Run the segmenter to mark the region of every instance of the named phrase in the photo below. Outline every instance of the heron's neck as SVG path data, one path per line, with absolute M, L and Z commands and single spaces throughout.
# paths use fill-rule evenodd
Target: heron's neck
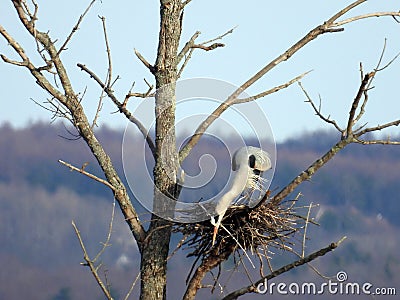
M 239 169 L 234 175 L 232 181 L 231 179 L 229 190 L 222 196 L 215 209 L 218 215 L 219 214 L 224 213 L 234 200 L 242 193 L 246 186 L 248 177 L 249 176 L 247 168 L 239 168 Z

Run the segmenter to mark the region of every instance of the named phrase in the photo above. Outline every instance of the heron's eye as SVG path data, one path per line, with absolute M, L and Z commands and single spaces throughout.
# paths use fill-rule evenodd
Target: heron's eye
M 258 176 L 261 174 L 261 171 L 257 169 L 253 169 L 253 173 Z
M 249 167 L 253 169 L 254 169 L 256 160 L 256 157 L 254 155 L 250 155 L 249 157 L 249 161 L 248 164 L 249 162 Z

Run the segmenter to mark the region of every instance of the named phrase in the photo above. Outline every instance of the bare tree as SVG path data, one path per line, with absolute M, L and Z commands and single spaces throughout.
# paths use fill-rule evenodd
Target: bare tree
M 331 125 L 341 133 L 341 139 L 329 151 L 296 177 L 285 188 L 273 195 L 267 190 L 263 200 L 253 209 L 231 209 L 224 222 L 230 233 L 220 232 L 216 245 L 211 246 L 210 233 L 213 227 L 207 222 L 182 226 L 153 213 L 147 230 L 138 215 L 123 183 L 113 164 L 93 130 L 104 96 L 100 100 L 94 121 L 89 122 L 79 94 L 75 91 L 61 56 L 95 1 L 91 2 L 63 43 L 57 42 L 47 31 L 41 31 L 36 25 L 39 18 L 39 5 L 33 0 L 29 4 L 24 0 L 11 0 L 19 20 L 30 35 L 43 62 L 42 66 L 33 63 L 31 57 L 4 27 L 0 25 L 0 33 L 18 56 L 18 60 L 1 55 L 4 62 L 27 69 L 39 86 L 51 95 L 46 107 L 56 117 L 66 118 L 76 128 L 96 159 L 104 175 L 104 179 L 87 172 L 84 165 L 80 168 L 59 161 L 72 169 L 101 182 L 111 189 L 129 228 L 137 242 L 141 258 L 140 276 L 141 282 L 141 299 L 166 299 L 167 266 L 172 230 L 182 232 L 187 240 L 179 244 L 178 248 L 185 243 L 191 245 L 194 254 L 197 258 L 183 299 L 194 299 L 206 275 L 232 255 L 247 256 L 246 250 L 255 249 L 262 245 L 266 251 L 273 245 L 286 249 L 291 236 L 311 222 L 308 216 L 297 216 L 293 208 L 297 200 L 290 194 L 303 182 L 309 179 L 336 154 L 350 143 L 373 144 L 400 144 L 396 140 L 365 140 L 365 134 L 400 124 L 400 119 L 372 127 L 358 125 L 368 100 L 368 92 L 375 77 L 386 68 L 381 60 L 375 69 L 365 74 L 361 67 L 361 81 L 350 109 L 347 124 L 340 126 L 335 120 L 325 117 L 301 84 L 307 100 L 317 116 Z M 122 101 L 113 92 L 112 62 L 110 47 L 108 42 L 105 19 L 101 17 L 103 26 L 108 59 L 107 79 L 103 82 L 88 66 L 78 63 L 78 67 L 89 75 L 99 86 L 102 91 L 115 105 L 120 113 L 139 128 L 155 159 L 154 176 L 154 212 L 168 210 L 160 199 L 165 195 L 174 199 L 179 198 L 179 167 L 212 123 L 233 105 L 252 101 L 265 97 L 301 80 L 306 73 L 261 93 L 248 98 L 240 98 L 241 94 L 279 64 L 290 59 L 296 52 L 323 34 L 342 32 L 345 24 L 372 17 L 399 17 L 399 12 L 375 12 L 343 18 L 367 0 L 360 0 L 353 2 L 319 25 L 258 71 L 238 88 L 200 124 L 186 144 L 178 151 L 176 145 L 175 122 L 175 84 L 195 51 L 199 50 L 210 51 L 223 46 L 218 40 L 231 32 L 206 42 L 196 42 L 201 33 L 197 32 L 179 49 L 185 9 L 192 0 L 160 0 L 160 23 L 156 63 L 151 64 L 136 50 L 137 57 L 154 77 L 155 88 L 148 82 L 149 89 L 141 94 L 130 90 Z M 244 294 L 257 292 L 257 285 L 327 253 L 340 245 L 339 241 L 308 255 L 304 254 L 304 244 L 298 260 L 277 270 L 270 269 L 269 275 L 261 275 L 259 280 L 227 294 L 224 299 L 235 299 Z M 128 110 L 127 103 L 131 97 L 155 97 L 155 141 L 148 133 L 147 128 Z M 113 298 L 98 274 L 94 259 L 88 256 L 76 225 L 73 224 L 85 255 L 84 259 L 107 298 Z M 256 251 L 262 269 L 269 256 Z M 285 199 L 294 199 L 286 204 L 282 204 Z

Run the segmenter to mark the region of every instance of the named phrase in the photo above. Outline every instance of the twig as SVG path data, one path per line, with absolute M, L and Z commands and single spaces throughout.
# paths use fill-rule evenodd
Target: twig
M 194 51 L 194 50 L 195 49 L 191 48 L 187 56 L 185 56 L 185 59 L 177 74 L 177 78 L 179 79 L 180 78 L 182 73 L 184 69 L 187 65 L 192 56 L 192 55 Z
M 193 46 L 195 41 L 197 38 L 201 33 L 200 31 L 196 31 L 185 45 L 179 53 L 176 60 L 178 64 L 192 47 Z
M 65 41 L 60 48 L 57 53 L 57 56 L 59 56 L 62 51 L 66 49 L 67 44 L 68 44 L 72 37 L 79 28 L 79 26 L 85 16 L 96 1 L 97 0 L 92 0 L 86 9 L 83 13 L 79 18 L 76 24 L 73 28 L 71 32 Z
M 145 98 L 151 97 L 154 86 L 149 84 L 145 78 L 144 80 L 148 86 L 148 90 L 144 93 L 142 93 L 132 92 L 132 91 L 134 84 L 132 86 L 130 90 L 127 95 L 126 95 L 123 103 L 122 104 L 123 107 L 126 107 L 127 104 L 129 99 L 132 97 Z
M 118 108 L 120 112 L 124 114 L 127 119 L 134 124 L 135 124 L 145 139 L 154 157 L 155 157 L 155 146 L 153 141 L 147 130 L 141 122 L 125 107 L 123 105 L 115 96 L 113 92 L 108 88 L 106 86 L 97 75 L 84 65 L 79 63 L 76 65 L 83 71 L 90 75 L 90 77 L 94 79 L 106 93 L 107 95 L 113 102 Z
M 133 289 L 136 284 L 136 283 L 140 277 L 140 274 L 142 273 L 139 272 L 132 284 L 127 294 L 124 299 L 124 300 L 128 300 L 130 296 L 131 292 L 132 294 Z
M 348 123 L 346 129 L 346 135 L 347 137 L 351 136 L 353 128 L 355 124 L 356 120 L 354 116 L 359 104 L 359 102 L 366 89 L 367 86 L 375 75 L 375 72 L 366 73 L 362 81 L 356 96 L 352 104 L 349 114 Z
M 310 213 L 313 203 L 311 202 L 309 206 L 306 218 L 304 229 L 303 238 L 302 247 L 302 251 L 301 258 L 304 258 L 305 256 L 305 251 L 306 237 L 308 225 L 309 221 Z
M 112 74 L 112 61 L 111 52 L 108 40 L 107 32 L 106 27 L 106 20 L 104 16 L 98 17 L 102 20 L 102 25 L 104 37 L 106 48 L 108 64 L 107 76 L 105 82 L 105 86 L 109 89 L 111 90 Z M 92 130 L 96 124 L 97 126 L 97 120 L 99 116 L 101 110 L 103 106 L 104 93 L 104 89 L 102 89 L 97 108 L 95 116 L 92 123 Z
M 181 3 L 181 7 L 182 9 L 192 1 L 193 0 L 186 0 Z
M 308 71 L 296 77 L 285 83 L 268 90 L 250 97 L 244 98 L 237 98 L 234 104 L 240 104 L 252 101 L 266 96 L 279 91 L 288 87 L 294 83 L 299 81 L 300 80 L 309 73 L 312 71 Z
M 306 102 L 310 103 L 316 115 L 324 121 L 328 123 L 333 125 L 339 132 L 342 132 L 342 130 L 337 124 L 335 120 L 331 120 L 328 115 L 328 117 L 323 116 L 321 112 L 321 105 L 317 108 L 313 101 L 303 86 L 301 82 L 298 82 L 298 84 L 303 92 L 307 99 Z
M 222 299 L 227 300 L 237 299 L 238 297 L 248 293 L 257 293 L 259 288 L 263 288 L 267 281 L 284 273 L 292 269 L 310 262 L 321 256 L 323 256 L 328 253 L 335 249 L 342 243 L 345 237 L 335 243 L 332 243 L 326 247 L 319 250 L 305 257 L 295 261 L 280 268 L 266 276 L 263 277 L 257 281 L 255 283 L 237 290 L 229 294 Z
M 215 43 L 209 46 L 206 46 L 206 44 L 209 44 L 214 42 L 215 41 L 222 39 L 229 34 L 231 34 L 236 27 L 234 27 L 223 34 L 217 37 L 199 44 L 195 44 L 195 41 L 200 34 L 201 34 L 200 31 L 196 31 L 182 49 L 179 53 L 177 57 L 177 64 L 179 64 L 185 56 L 185 58 L 184 62 L 178 71 L 177 78 L 181 78 L 180 77 L 183 71 L 191 57 L 193 53 L 194 49 L 199 48 L 207 51 L 212 50 L 219 47 L 223 47 L 225 45 L 221 43 Z
M 225 45 L 226 44 L 218 43 L 214 43 L 209 46 L 207 46 L 200 44 L 195 44 L 190 47 L 192 48 L 196 48 L 201 49 L 207 51 L 213 50 L 220 47 L 224 47 Z
M 135 54 L 140 61 L 149 69 L 152 74 L 154 74 L 155 70 L 154 66 L 153 66 L 138 52 L 135 48 L 134 50 Z
M 223 39 L 224 37 L 232 33 L 233 33 L 233 31 L 238 27 L 236 26 L 230 29 L 226 32 L 214 38 L 201 43 L 201 45 L 203 45 L 211 43 L 216 41 L 219 40 Z
M 115 197 L 113 203 L 113 204 L 111 217 L 109 225 L 109 228 L 106 240 L 103 244 L 103 246 L 101 250 L 98 253 L 93 260 L 93 262 L 96 262 L 104 252 L 106 248 L 106 247 L 110 246 L 110 242 L 113 226 L 114 219 L 115 213 Z
M 94 175 L 84 170 L 84 167 L 80 168 L 78 168 L 69 163 L 66 162 L 62 160 L 58 160 L 58 162 L 70 168 L 71 170 L 76 171 L 88 177 L 105 185 L 111 189 L 111 190 L 115 191 L 115 187 L 110 184 L 109 182 Z
M 398 126 L 400 123 L 400 119 L 399 119 L 385 124 L 372 127 L 364 129 L 360 131 L 355 133 L 355 137 L 358 138 L 365 134 L 369 132 L 378 131 L 380 131 L 386 128 L 394 126 Z
M 109 291 L 106 286 L 103 282 L 98 274 L 98 269 L 90 258 L 84 245 L 82 238 L 78 229 L 74 221 L 72 221 L 72 225 L 77 236 L 82 250 L 84 255 L 84 259 L 86 263 L 85 265 L 89 266 L 90 269 L 95 279 L 99 285 L 107 299 L 111 300 L 113 299 Z
M 346 19 L 342 21 L 336 22 L 331 25 L 334 27 L 338 27 L 342 26 L 351 22 L 357 21 L 363 19 L 374 17 L 393 16 L 391 17 L 400 16 L 400 12 L 373 12 L 375 13 L 370 13 L 357 16 Z
M 235 238 L 223 224 L 220 224 L 220 225 L 228 234 L 236 243 L 240 248 L 243 252 L 245 256 L 246 256 L 253 268 L 255 268 L 255 266 L 251 259 L 250 258 L 246 251 L 236 238 Z
M 108 40 L 107 32 L 106 27 L 106 20 L 104 16 L 100 17 L 102 24 L 104 36 L 106 48 L 108 63 L 108 76 L 106 81 L 104 82 L 108 83 L 106 85 L 109 89 L 112 81 L 112 63 L 111 52 Z
M 343 139 L 338 142 L 327 152 L 320 158 L 315 161 L 304 171 L 295 178 L 285 187 L 279 192 L 271 199 L 271 204 L 276 205 L 282 201 L 285 197 L 292 193 L 295 188 L 303 182 L 310 179 L 316 171 L 317 171 L 331 159 L 341 150 L 345 147 L 350 143 L 356 141 L 351 137 L 349 138 Z

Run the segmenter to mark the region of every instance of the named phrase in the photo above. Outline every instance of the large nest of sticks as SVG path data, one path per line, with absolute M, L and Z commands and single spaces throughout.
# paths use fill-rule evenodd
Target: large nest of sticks
M 173 231 L 182 233 L 184 237 L 178 247 L 188 248 L 190 250 L 188 256 L 193 256 L 197 257 L 196 261 L 203 259 L 211 255 L 219 255 L 222 253 L 236 253 L 240 255 L 239 251 L 251 250 L 252 253 L 259 254 L 261 250 L 263 253 L 272 247 L 291 251 L 292 247 L 292 241 L 291 237 L 304 225 L 305 218 L 297 214 L 297 207 L 295 206 L 297 199 L 274 205 L 267 199 L 263 199 L 256 207 L 250 208 L 247 206 L 234 206 L 228 209 L 223 220 L 218 232 L 215 244 L 212 246 L 212 240 L 214 227 L 209 220 L 190 224 L 177 224 Z

